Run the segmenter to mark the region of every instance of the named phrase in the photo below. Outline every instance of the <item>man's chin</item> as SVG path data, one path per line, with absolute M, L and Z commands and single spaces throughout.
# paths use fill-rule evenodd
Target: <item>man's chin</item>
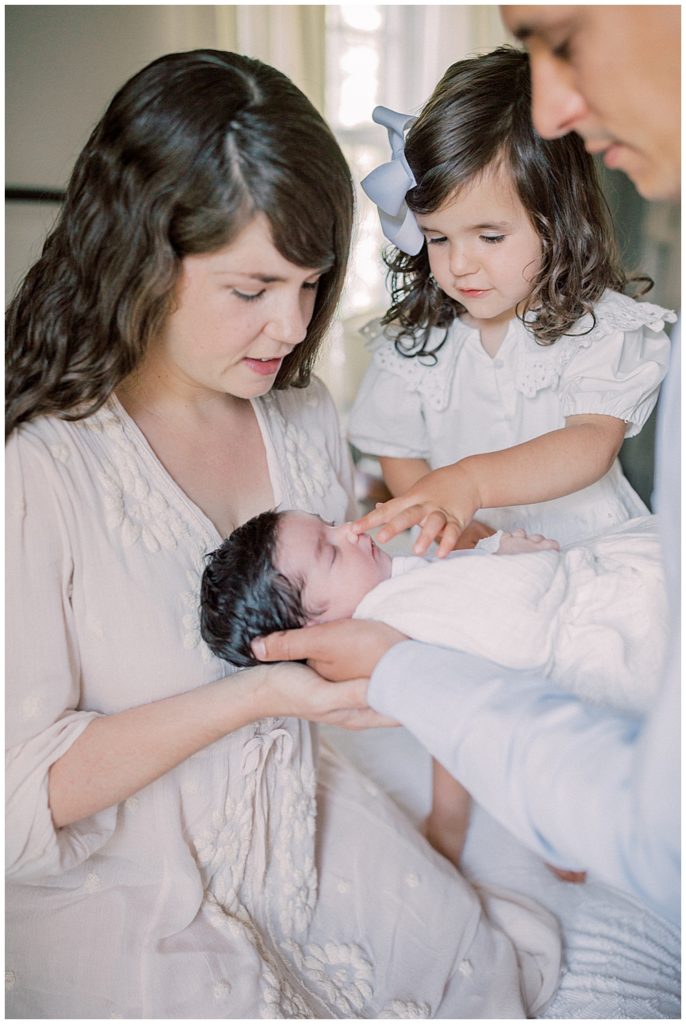
M 621 171 L 628 176 L 641 196 L 645 199 L 651 201 L 663 201 L 678 200 L 680 196 L 680 169 L 678 165 L 673 168 L 644 158 L 634 152 L 627 150 L 622 154 L 624 159 L 617 161 L 613 168 Z

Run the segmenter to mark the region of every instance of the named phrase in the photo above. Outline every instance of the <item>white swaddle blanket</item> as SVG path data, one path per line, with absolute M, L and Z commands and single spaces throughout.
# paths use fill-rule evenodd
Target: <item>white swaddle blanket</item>
M 457 552 L 443 560 L 412 557 L 394 558 L 392 576 L 369 592 L 357 607 L 353 617 L 381 620 L 416 640 L 466 651 L 509 667 L 543 673 L 564 689 L 586 699 L 639 715 L 650 705 L 659 679 L 667 632 L 666 599 L 655 516 L 647 516 L 627 521 L 607 533 L 564 550 L 493 556 L 485 551 Z

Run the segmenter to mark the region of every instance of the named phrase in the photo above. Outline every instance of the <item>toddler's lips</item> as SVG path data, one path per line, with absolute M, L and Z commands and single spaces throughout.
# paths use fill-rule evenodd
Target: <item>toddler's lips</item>
M 266 376 L 277 374 L 279 370 L 282 362 L 282 358 L 264 359 L 259 359 L 246 357 L 243 361 L 247 368 L 259 375 Z
M 489 293 L 492 289 L 465 289 L 462 288 L 458 289 L 461 294 L 471 298 L 475 298 L 480 297 Z

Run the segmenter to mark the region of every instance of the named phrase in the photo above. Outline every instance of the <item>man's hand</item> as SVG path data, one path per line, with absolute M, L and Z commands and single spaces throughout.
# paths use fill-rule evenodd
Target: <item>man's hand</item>
M 337 621 L 272 634 L 255 640 L 251 646 L 256 657 L 263 662 L 305 660 L 313 669 L 326 679 L 336 681 L 369 678 L 381 658 L 391 647 L 407 638 L 402 634 L 382 623 L 366 620 L 341 619 Z

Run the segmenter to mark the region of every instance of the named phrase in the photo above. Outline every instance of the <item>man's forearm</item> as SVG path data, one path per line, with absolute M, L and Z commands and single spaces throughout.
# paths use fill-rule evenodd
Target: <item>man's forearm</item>
M 590 871 L 602 880 L 642 896 L 666 916 L 678 915 L 678 765 L 670 764 L 670 751 L 678 750 L 678 698 L 678 681 L 669 680 L 652 717 L 643 731 L 635 720 L 611 712 L 589 707 L 573 697 L 551 689 L 550 684 L 457 652 L 409 642 L 393 647 L 377 665 L 367 696 L 372 707 L 397 719 L 471 792 L 472 797 L 527 845 L 558 866 Z

